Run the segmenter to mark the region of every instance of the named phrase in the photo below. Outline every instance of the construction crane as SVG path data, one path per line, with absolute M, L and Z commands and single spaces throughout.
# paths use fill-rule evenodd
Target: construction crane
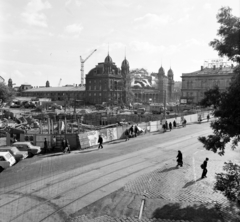
M 58 85 L 58 87 L 60 87 L 62 79 L 60 78 Z
M 81 68 L 80 72 L 81 70 L 81 80 L 80 84 L 82 84 L 83 86 L 84 82 L 84 64 L 87 59 L 96 51 L 98 50 L 96 49 L 85 59 L 83 59 L 80 55 Z

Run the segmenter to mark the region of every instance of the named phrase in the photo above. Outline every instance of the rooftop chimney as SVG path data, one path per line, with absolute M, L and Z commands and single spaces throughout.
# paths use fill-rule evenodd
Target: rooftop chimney
M 216 65 L 214 65 L 213 68 L 214 71 L 216 69 Z
M 203 70 L 203 66 L 201 66 L 201 72 Z

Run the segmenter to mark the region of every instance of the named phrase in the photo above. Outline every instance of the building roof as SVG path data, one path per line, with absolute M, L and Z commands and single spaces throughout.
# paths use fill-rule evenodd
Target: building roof
M 72 86 L 70 87 L 51 87 L 39 88 L 35 88 L 29 89 L 24 91 L 23 93 L 34 92 L 63 92 L 74 91 L 72 92 L 77 91 L 85 91 L 85 86 L 72 87 Z
M 182 77 L 194 76 L 198 76 L 215 75 L 226 75 L 233 74 L 233 72 L 234 68 L 232 67 L 224 67 L 220 68 L 203 68 L 202 70 L 194 71 L 196 72 L 186 73 L 182 73 Z

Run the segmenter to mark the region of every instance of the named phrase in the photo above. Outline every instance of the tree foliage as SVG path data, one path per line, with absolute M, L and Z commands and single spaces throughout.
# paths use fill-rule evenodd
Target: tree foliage
M 0 100 L 3 102 L 7 102 L 11 101 L 11 100 L 14 96 L 15 94 L 12 88 L 10 88 L 3 83 L 0 83 Z
M 215 109 L 219 106 L 220 98 L 221 98 L 221 94 L 219 90 L 219 88 L 217 85 L 211 89 L 207 90 L 204 94 L 204 98 L 200 101 L 200 105 L 204 107 L 208 107 L 213 105 Z
M 205 99 L 201 102 L 206 105 L 212 103 L 214 106 L 213 114 L 216 119 L 211 123 L 211 127 L 213 130 L 213 134 L 206 137 L 199 137 L 199 140 L 203 143 L 205 148 L 221 155 L 224 155 L 226 146 L 230 141 L 234 150 L 240 141 L 240 64 L 240 19 L 232 15 L 229 6 L 224 8 L 221 8 L 217 16 L 218 22 L 220 23 L 220 27 L 218 31 L 218 35 L 221 39 L 214 39 L 210 44 L 213 48 L 217 50 L 220 56 L 227 56 L 229 59 L 237 64 L 234 70 L 234 76 L 227 91 L 221 93 L 217 92 L 217 89 L 213 89 L 205 94 Z M 231 162 L 225 163 L 223 170 L 226 172 L 216 174 L 215 190 L 220 190 L 229 200 L 236 201 L 240 196 L 240 166 Z
M 217 181 L 216 182 L 214 185 L 214 189 L 218 191 L 220 191 L 232 201 L 237 201 L 240 196 L 240 166 L 231 162 L 227 163 L 225 161 L 225 165 L 223 168 L 226 173 L 217 173 L 216 176 Z
M 217 35 L 221 38 L 219 39 L 214 39 L 214 40 L 210 42 L 210 47 L 211 46 L 216 50 L 217 50 L 220 56 L 226 56 L 231 60 L 235 62 L 240 63 L 240 18 L 236 17 L 231 14 L 231 8 L 227 7 L 222 7 L 217 15 L 217 19 L 219 24 L 221 25 L 217 33 Z

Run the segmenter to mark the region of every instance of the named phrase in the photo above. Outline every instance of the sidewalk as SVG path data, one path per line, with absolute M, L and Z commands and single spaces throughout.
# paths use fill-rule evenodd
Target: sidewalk
M 222 167 L 224 162 L 230 159 L 235 162 L 240 164 L 239 151 L 228 151 L 225 156 L 221 157 L 211 152 L 207 153 L 209 158 L 207 179 L 200 179 L 202 171 L 200 166 L 206 156 L 205 150 L 199 150 L 192 156 L 188 156 L 184 157 L 184 166 L 177 169 L 175 159 L 169 162 L 157 170 L 148 173 L 136 179 L 125 184 L 124 188 L 100 200 L 80 211 L 76 216 L 68 221 L 77 222 L 125 222 L 130 221 L 137 222 L 141 203 L 144 194 L 146 197 L 143 213 L 143 217 L 141 221 L 148 222 L 188 222 L 186 221 L 209 222 L 213 221 L 220 222 L 240 222 L 240 209 L 234 206 L 220 193 L 213 190 L 215 178 L 215 173 L 222 171 Z

